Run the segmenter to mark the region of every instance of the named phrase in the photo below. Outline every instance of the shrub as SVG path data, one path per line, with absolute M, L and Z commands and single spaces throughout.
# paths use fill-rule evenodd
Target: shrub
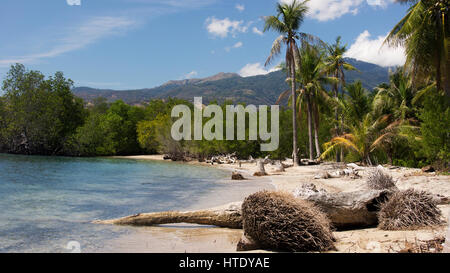
M 389 200 L 381 205 L 381 209 L 378 216 L 379 222 L 379 228 L 385 230 L 396 230 L 413 229 L 441 224 L 441 212 L 434 201 L 430 193 L 422 191 L 417 191 L 413 189 L 407 189 L 409 190 L 395 192 L 389 199 Z
M 326 251 L 334 248 L 333 242 L 334 238 L 332 234 L 328 218 L 318 209 L 311 203 L 305 200 L 297 199 L 291 194 L 287 193 L 262 191 L 249 196 L 245 200 L 242 206 L 243 221 L 243 225 L 246 236 L 248 236 L 263 248 L 270 249 L 297 252 L 320 251 Z

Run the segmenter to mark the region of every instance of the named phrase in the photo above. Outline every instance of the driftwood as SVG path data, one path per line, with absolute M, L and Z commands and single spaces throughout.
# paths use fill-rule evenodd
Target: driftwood
M 333 226 L 338 229 L 346 229 L 376 226 L 378 222 L 377 217 L 377 213 L 379 210 L 379 204 L 384 201 L 392 193 L 388 190 L 365 190 L 347 193 L 330 194 L 323 190 L 317 190 L 313 184 L 294 191 L 294 196 L 311 201 L 319 207 L 329 218 Z M 133 226 L 151 226 L 164 224 L 181 223 L 186 223 L 215 226 L 236 229 L 241 229 L 242 225 L 241 202 L 235 202 L 219 208 L 206 210 L 183 212 L 170 212 L 144 213 L 117 219 L 96 221 L 93 223 L 100 224 L 130 225 Z M 450 200 L 446 197 L 435 195 L 434 198 L 438 204 L 448 204 Z
M 215 209 L 185 212 L 180 212 L 174 211 L 168 212 L 148 213 L 144 213 L 117 219 L 97 221 L 93 223 L 100 224 L 128 225 L 133 226 L 151 226 L 164 224 L 183 223 L 187 223 L 205 225 L 211 225 L 221 227 L 236 229 L 242 229 L 241 202 L 230 204 L 223 208 L 219 208 Z
M 243 175 L 237 172 L 233 172 L 232 175 L 231 179 L 234 180 L 246 180 L 243 176 Z
M 361 178 L 357 170 L 351 168 L 347 168 L 347 169 L 340 170 L 332 172 L 325 172 L 318 174 L 314 176 L 314 179 L 328 179 L 333 178 L 348 177 L 352 179 L 357 179 Z
M 379 212 L 381 203 L 386 201 L 390 195 L 396 191 L 396 189 L 370 190 L 364 190 L 352 192 L 329 193 L 324 190 L 317 190 L 314 184 L 307 184 L 300 188 L 294 191 L 294 196 L 313 202 L 325 212 L 330 219 L 334 227 L 338 229 L 346 229 L 367 227 L 376 226 L 378 223 L 377 213 Z M 439 205 L 450 204 L 449 198 L 441 195 L 432 195 L 433 201 Z
M 304 187 L 295 191 L 293 196 L 313 202 L 316 205 L 328 216 L 335 228 L 340 229 L 346 229 L 367 227 L 376 226 L 378 222 L 377 217 L 377 213 L 379 210 L 379 204 L 387 199 L 391 192 L 387 190 L 367 190 L 351 192 L 345 192 L 333 194 L 325 192 L 324 190 L 318 191 L 313 184 L 304 186 Z
M 334 227 L 340 229 L 367 227 L 377 225 L 377 220 L 376 213 L 378 209 L 377 204 L 384 198 L 388 191 L 366 191 L 350 193 L 331 194 L 306 187 L 300 191 L 295 192 L 294 196 L 311 201 L 317 205 L 330 219 Z M 144 213 L 117 219 L 101 221 L 96 221 L 93 223 L 102 224 L 128 225 L 135 226 L 149 226 L 176 223 L 188 223 L 206 225 L 211 225 L 228 228 L 238 229 L 242 228 L 241 203 L 237 202 L 228 205 L 223 208 L 207 210 L 184 212 L 172 212 Z
M 450 253 L 450 213 L 449 214 L 447 219 L 449 220 L 447 222 L 449 223 L 448 226 L 447 232 L 446 235 L 446 242 L 445 240 L 444 248 L 443 252 L 446 253 Z
M 300 161 L 302 165 L 318 165 L 318 161 L 314 160 L 306 159 L 301 159 Z
M 274 171 L 277 172 L 285 172 L 285 168 L 282 162 L 279 162 L 276 166 Z
M 317 205 L 329 218 L 335 228 L 339 229 L 358 228 L 370 226 L 374 226 L 378 223 L 376 214 L 378 210 L 377 204 L 386 197 L 387 191 L 365 191 L 350 193 L 346 193 L 330 194 L 324 191 L 318 191 L 313 188 L 305 187 L 294 192 L 294 196 L 311 201 Z M 233 203 L 221 209 L 216 209 L 185 212 L 170 212 L 144 213 L 117 219 L 101 221 L 96 221 L 93 223 L 102 224 L 128 225 L 135 226 L 149 226 L 176 223 L 187 223 L 216 226 L 237 229 L 242 229 L 241 203 Z
M 263 160 L 258 160 L 257 163 L 258 170 L 254 173 L 254 176 L 263 176 L 267 175 L 266 171 L 265 170 L 265 166 L 264 168 L 265 161 Z
M 234 164 L 239 162 L 239 161 L 236 155 L 236 152 L 233 152 L 235 153 L 223 155 L 213 156 L 206 160 L 205 161 L 206 163 L 211 164 L 213 165 L 214 163 L 221 164 Z

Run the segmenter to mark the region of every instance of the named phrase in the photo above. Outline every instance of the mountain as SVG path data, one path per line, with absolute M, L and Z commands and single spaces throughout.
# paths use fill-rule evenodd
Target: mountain
M 207 78 L 170 81 L 158 87 L 135 90 L 122 90 L 122 91 L 103 89 L 96 89 L 88 87 L 77 87 L 73 89 L 74 94 L 90 102 L 99 97 L 103 97 L 108 99 L 108 101 L 122 100 L 130 104 L 139 104 L 152 99 L 162 99 L 170 97 L 175 97 L 193 101 L 193 97 L 203 97 L 203 103 L 208 103 L 215 100 L 220 103 L 226 100 L 230 100 L 235 103 L 262 104 L 262 105 L 275 103 L 280 93 L 290 88 L 286 81 L 286 74 L 280 70 L 269 74 L 250 77 L 242 77 L 234 73 L 221 73 Z M 389 78 L 389 68 L 381 67 L 377 65 L 364 62 L 353 59 L 346 59 L 349 63 L 356 67 L 359 71 L 351 71 L 346 73 L 346 81 L 350 83 L 356 80 L 361 80 L 365 88 L 371 90 L 380 83 L 388 82 Z
M 240 77 L 240 75 L 235 73 L 224 73 L 222 72 L 213 76 L 201 79 L 192 79 L 178 80 L 170 81 L 166 83 L 163 84 L 162 87 L 167 86 L 181 86 L 185 85 L 198 84 L 215 81 L 225 79 Z

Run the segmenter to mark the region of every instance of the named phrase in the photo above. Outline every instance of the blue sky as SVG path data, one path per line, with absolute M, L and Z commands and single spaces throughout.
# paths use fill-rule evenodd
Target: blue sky
M 221 72 L 234 72 L 246 76 L 269 73 L 273 67 L 263 67 L 273 41 L 278 35 L 272 32 L 262 33 L 263 25 L 262 16 L 273 15 L 277 1 L 287 2 L 292 0 L 47 0 L 43 1 L 29 0 L 3 0 L 0 12 L 0 79 L 3 80 L 11 64 L 17 62 L 23 63 L 27 68 L 42 71 L 46 76 L 60 70 L 78 86 L 114 89 L 137 89 L 157 86 L 169 80 L 206 77 Z M 389 0 L 310 0 L 310 12 L 302 27 L 302 31 L 315 35 L 327 42 L 333 42 L 339 34 L 349 46 L 348 56 L 385 66 L 401 65 L 404 60 L 403 49 L 379 48 L 388 31 L 405 15 L 407 7 Z

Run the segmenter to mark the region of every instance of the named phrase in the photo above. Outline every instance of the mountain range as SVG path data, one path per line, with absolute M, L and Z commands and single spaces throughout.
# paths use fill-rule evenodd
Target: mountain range
M 133 90 L 120 90 L 98 89 L 87 87 L 77 87 L 73 89 L 73 93 L 77 96 L 82 98 L 86 101 L 91 102 L 96 98 L 103 97 L 111 102 L 119 99 L 131 105 L 141 104 L 152 99 L 162 99 L 173 97 L 184 99 L 192 101 L 194 97 L 202 97 L 205 104 L 215 100 L 220 103 L 226 100 L 230 100 L 236 103 L 241 103 L 261 105 L 271 104 L 275 103 L 280 93 L 290 88 L 286 81 L 286 73 L 278 70 L 269 74 L 249 77 L 243 77 L 234 73 L 220 73 L 211 77 L 199 79 L 191 79 L 170 81 L 158 87 Z M 345 60 L 359 70 L 355 71 L 346 72 L 346 81 L 350 83 L 356 80 L 361 80 L 365 89 L 371 90 L 381 83 L 388 82 L 390 68 L 381 67 L 377 65 L 348 58 Z

